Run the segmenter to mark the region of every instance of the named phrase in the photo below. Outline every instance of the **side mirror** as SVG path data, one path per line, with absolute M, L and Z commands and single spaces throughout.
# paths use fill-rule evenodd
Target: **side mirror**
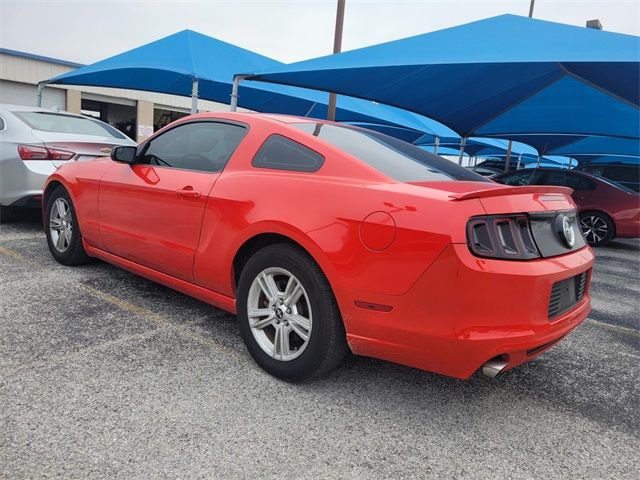
M 136 158 L 137 148 L 132 146 L 119 146 L 114 148 L 113 148 L 110 154 L 110 158 L 114 161 L 119 162 L 131 164 L 135 163 Z

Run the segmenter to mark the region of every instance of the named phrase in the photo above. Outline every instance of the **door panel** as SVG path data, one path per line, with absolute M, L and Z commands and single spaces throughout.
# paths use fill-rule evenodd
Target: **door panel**
M 135 164 L 118 163 L 102 177 L 99 192 L 99 206 L 102 238 L 107 248 L 111 253 L 178 278 L 193 282 L 193 263 L 198 245 L 206 201 L 213 186 L 227 162 L 248 131 L 244 126 L 216 121 L 197 120 L 180 123 L 153 137 L 139 147 Z
M 198 243 L 206 199 L 220 173 L 186 171 L 159 166 L 116 164 L 101 180 L 99 205 L 102 237 L 107 249 L 114 254 L 187 281 L 193 281 L 193 260 Z

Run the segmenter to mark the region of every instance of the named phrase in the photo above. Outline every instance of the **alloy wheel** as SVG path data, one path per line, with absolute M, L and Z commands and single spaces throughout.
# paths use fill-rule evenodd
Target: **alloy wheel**
M 608 236 L 608 226 L 606 222 L 602 217 L 594 215 L 588 215 L 580 219 L 580 223 L 582 231 L 588 243 L 593 244 L 601 242 Z
M 50 232 L 51 240 L 55 249 L 61 253 L 65 252 L 69 247 L 71 242 L 73 230 L 73 219 L 70 207 L 67 201 L 63 198 L 57 198 L 53 204 L 51 209 L 49 221 Z
M 280 361 L 290 361 L 300 356 L 309 343 L 312 331 L 312 312 L 309 298 L 301 282 L 291 273 L 283 268 L 274 267 L 263 270 L 253 281 L 249 291 L 247 302 L 247 314 L 251 331 L 260 348 L 271 357 Z

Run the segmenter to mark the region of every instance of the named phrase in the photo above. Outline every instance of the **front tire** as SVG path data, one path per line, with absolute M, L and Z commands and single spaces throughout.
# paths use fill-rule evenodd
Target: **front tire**
M 610 242 L 614 236 L 615 231 L 615 227 L 613 222 L 608 215 L 597 211 L 586 211 L 581 213 L 580 214 L 580 227 L 587 242 L 592 246 L 603 246 Z
M 340 363 L 348 352 L 344 327 L 336 301 L 328 281 L 318 266 L 308 254 L 299 248 L 284 244 L 266 246 L 251 257 L 240 275 L 237 306 L 240 330 L 249 353 L 262 368 L 272 375 L 288 381 L 300 381 L 323 375 Z
M 47 241 L 49 249 L 55 260 L 64 265 L 69 266 L 82 265 L 90 262 L 91 258 L 86 253 L 83 246 L 81 233 L 73 203 L 69 194 L 64 187 L 58 185 L 48 197 L 46 208 L 46 214 L 44 218 Z

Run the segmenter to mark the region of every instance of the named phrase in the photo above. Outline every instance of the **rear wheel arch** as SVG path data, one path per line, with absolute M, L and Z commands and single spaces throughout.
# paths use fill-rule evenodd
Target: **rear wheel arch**
M 281 244 L 289 245 L 300 250 L 310 257 L 319 267 L 329 282 L 331 284 L 325 268 L 311 252 L 306 247 L 296 240 L 282 233 L 268 232 L 264 232 L 253 236 L 245 241 L 237 250 L 232 263 L 233 286 L 237 293 L 238 284 L 242 270 L 252 256 L 260 250 L 270 245 Z

